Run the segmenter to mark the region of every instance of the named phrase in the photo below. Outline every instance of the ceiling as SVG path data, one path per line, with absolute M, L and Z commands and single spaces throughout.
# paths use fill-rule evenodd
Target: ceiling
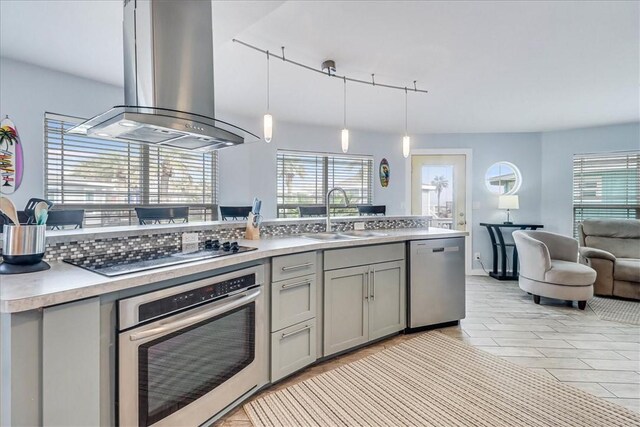
M 517 132 L 550 130 L 637 121 L 640 113 L 640 7 L 638 2 L 583 2 L 563 1 L 497 2 L 305 1 L 214 1 L 215 72 L 217 113 L 221 119 L 227 114 L 260 117 L 265 111 L 266 56 L 231 42 L 234 37 L 277 53 L 286 45 L 286 57 L 317 67 L 327 58 L 335 59 L 340 74 L 368 80 L 373 72 L 377 82 L 412 86 L 413 80 L 430 94 L 409 93 L 409 132 Z M 3 56 L 115 85 L 122 85 L 122 1 L 22 1 L 4 0 L 0 2 L 0 49 Z M 342 127 L 342 81 L 271 59 L 271 112 L 277 120 Z M 404 128 L 404 92 L 349 83 L 347 111 L 349 128 L 401 133 Z

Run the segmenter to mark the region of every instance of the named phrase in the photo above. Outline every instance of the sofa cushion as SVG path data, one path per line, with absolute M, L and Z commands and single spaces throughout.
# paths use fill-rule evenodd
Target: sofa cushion
M 634 238 L 622 238 L 606 237 L 587 235 L 585 238 L 585 246 L 600 249 L 611 253 L 618 258 L 640 258 L 640 239 Z
M 587 219 L 582 222 L 582 231 L 587 236 L 596 236 L 618 238 L 640 239 L 640 221 L 632 219 Z
M 555 260 L 551 259 L 551 268 L 545 272 L 545 282 L 561 285 L 570 286 L 584 286 L 594 284 L 596 277 L 596 271 L 585 265 L 574 262 Z
M 640 282 L 640 259 L 631 259 L 619 258 L 615 260 L 614 271 L 614 277 L 616 280 L 620 280 L 632 282 Z

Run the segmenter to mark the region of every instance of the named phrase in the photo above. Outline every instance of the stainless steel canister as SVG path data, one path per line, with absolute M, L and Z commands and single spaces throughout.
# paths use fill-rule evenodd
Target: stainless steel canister
M 40 262 L 44 256 L 46 243 L 46 225 L 22 225 L 18 226 L 5 224 L 3 228 L 3 238 L 2 253 L 3 261 L 10 264 L 34 264 Z

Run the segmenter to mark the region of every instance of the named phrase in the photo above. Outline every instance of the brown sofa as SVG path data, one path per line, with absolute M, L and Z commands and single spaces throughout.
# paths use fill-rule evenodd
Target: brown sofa
M 594 286 L 594 294 L 604 296 L 612 296 L 640 300 L 640 220 L 616 220 L 595 219 L 584 221 L 578 225 L 581 261 L 596 270 L 597 276 Z

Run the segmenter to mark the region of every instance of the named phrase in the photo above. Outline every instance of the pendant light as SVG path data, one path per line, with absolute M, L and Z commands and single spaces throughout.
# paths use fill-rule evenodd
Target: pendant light
M 343 128 L 341 132 L 341 145 L 343 153 L 347 153 L 349 146 L 349 131 L 346 124 L 346 98 L 347 94 L 346 89 L 346 78 L 343 79 L 344 85 L 344 109 Z
M 410 153 L 410 138 L 408 135 L 408 114 L 407 89 L 405 86 L 405 136 L 403 137 L 402 144 L 402 150 L 404 158 L 408 158 L 408 157 Z
M 264 124 L 264 139 L 266 143 L 270 143 L 272 139 L 273 125 L 273 120 L 272 116 L 269 111 L 270 86 L 269 63 L 269 51 L 267 51 L 267 84 L 266 88 L 267 106 L 267 111 L 265 115 L 263 120 Z

